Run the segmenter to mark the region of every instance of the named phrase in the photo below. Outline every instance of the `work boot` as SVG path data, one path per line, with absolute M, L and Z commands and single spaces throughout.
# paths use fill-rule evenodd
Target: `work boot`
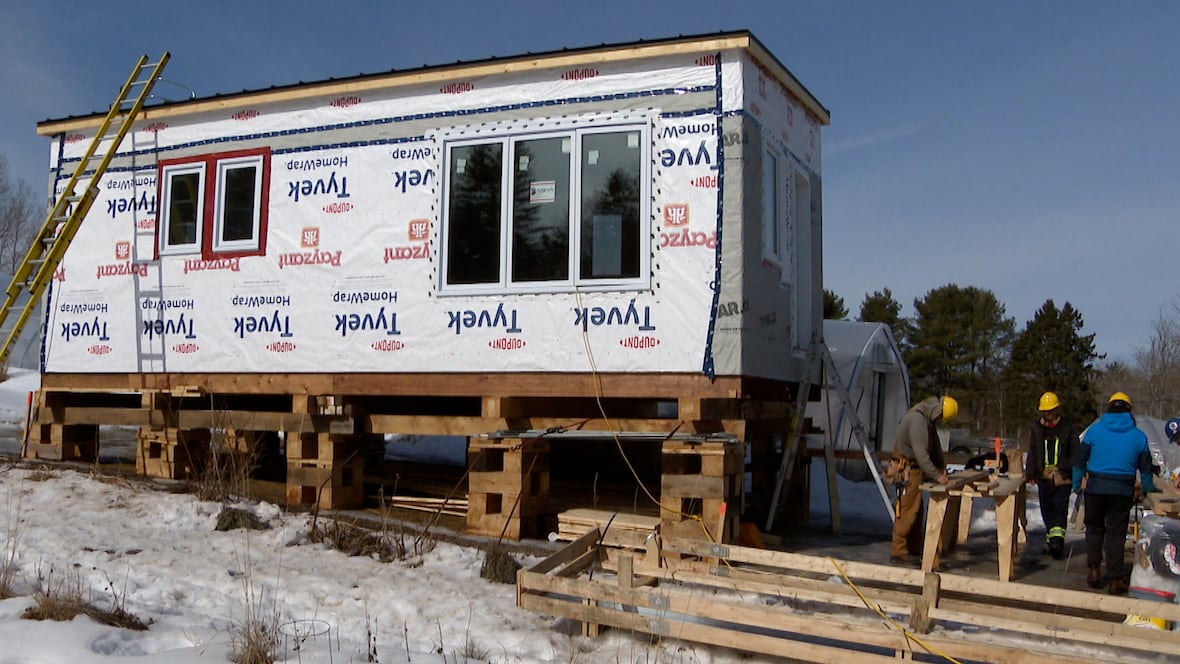
M 1096 589 L 1101 588 L 1103 584 L 1102 579 L 1102 575 L 1099 567 L 1089 567 L 1087 577 L 1087 584 L 1092 588 Z
M 891 563 L 896 564 L 916 567 L 921 565 L 921 557 L 912 555 L 912 554 L 895 555 L 891 555 L 889 559 Z
M 1121 578 L 1112 579 L 1107 587 L 1108 593 L 1112 595 L 1123 595 L 1128 593 L 1129 589 L 1128 583 Z
M 1055 560 L 1062 560 L 1064 557 L 1064 539 L 1055 537 L 1048 540 L 1048 554 Z

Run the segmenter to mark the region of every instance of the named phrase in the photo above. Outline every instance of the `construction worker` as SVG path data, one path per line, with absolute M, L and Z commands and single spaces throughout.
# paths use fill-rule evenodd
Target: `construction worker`
M 1180 417 L 1174 417 L 1165 422 L 1165 433 L 1169 442 L 1180 445 Z M 1180 489 L 1180 465 L 1176 465 L 1175 467 L 1168 469 L 1164 476 L 1172 479 L 1174 488 Z
M 1038 402 L 1039 418 L 1031 425 L 1028 450 L 1025 466 L 1026 481 L 1037 486 L 1041 514 L 1046 528 L 1046 552 L 1056 560 L 1064 558 L 1064 547 L 1072 480 L 1072 458 L 1079 443 L 1079 431 L 1075 425 L 1062 416 L 1060 400 L 1054 392 L 1044 392 Z
M 937 423 L 951 420 L 958 414 L 958 403 L 951 396 L 927 398 L 910 408 L 900 420 L 893 449 L 893 462 L 898 464 L 898 493 L 892 537 L 891 562 L 906 564 L 920 563 L 924 540 L 922 524 L 923 506 L 920 486 L 924 479 L 945 485 L 949 482 L 941 445 L 936 428 Z
M 1152 459 L 1146 435 L 1136 427 L 1130 397 L 1122 392 L 1116 392 L 1109 398 L 1105 413 L 1084 433 L 1074 460 L 1072 490 L 1076 493 L 1082 491 L 1082 479 L 1087 479 L 1084 495 L 1086 548 L 1088 571 L 1087 582 L 1093 589 L 1105 586 L 1111 595 L 1127 594 L 1129 587 L 1129 570 L 1125 567 L 1124 551 L 1128 530 L 1130 512 L 1139 489 L 1135 480 L 1138 471 L 1143 492 L 1154 491 Z M 1101 565 L 1105 557 L 1106 575 L 1101 574 Z

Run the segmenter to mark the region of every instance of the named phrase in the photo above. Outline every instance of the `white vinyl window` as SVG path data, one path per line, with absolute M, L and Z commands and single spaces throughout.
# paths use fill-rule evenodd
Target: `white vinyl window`
M 161 181 L 163 185 L 160 209 L 160 254 L 194 253 L 200 251 L 200 240 L 203 232 L 205 163 L 181 164 L 163 167 Z
M 460 140 L 446 143 L 443 203 L 441 294 L 568 291 L 573 289 L 614 290 L 647 288 L 650 280 L 650 156 L 647 124 L 571 128 L 558 131 Z
M 263 159 L 261 155 L 244 157 L 217 161 L 217 181 L 213 235 L 213 251 L 220 252 L 242 250 L 250 251 L 258 249 L 261 212 L 259 201 L 262 185 Z

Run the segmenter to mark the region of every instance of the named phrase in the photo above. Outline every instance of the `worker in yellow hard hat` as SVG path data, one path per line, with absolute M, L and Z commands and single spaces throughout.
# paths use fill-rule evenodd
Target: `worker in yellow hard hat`
M 896 506 L 890 560 L 897 563 L 916 564 L 920 562 L 924 540 L 922 524 L 922 500 L 920 486 L 925 479 L 945 485 L 949 481 L 941 445 L 935 424 L 955 419 L 959 410 L 958 402 L 950 396 L 928 398 L 911 407 L 899 422 L 890 464 L 896 468 L 895 485 L 898 495 Z
M 1038 405 L 1039 416 L 1031 425 L 1025 469 L 1026 482 L 1037 485 L 1040 510 L 1046 531 L 1046 552 L 1057 561 L 1064 558 L 1066 528 L 1073 471 L 1072 458 L 1079 443 L 1079 430 L 1074 424 L 1062 415 L 1060 400 L 1055 392 L 1042 393 Z
M 1105 587 L 1110 594 L 1124 594 L 1128 593 L 1130 572 L 1125 563 L 1124 551 L 1129 523 L 1129 515 L 1138 489 L 1137 476 L 1144 492 L 1154 491 L 1153 464 L 1146 434 L 1138 428 L 1132 415 L 1132 404 L 1129 396 L 1122 391 L 1111 394 L 1104 414 L 1086 430 L 1078 448 L 1073 469 L 1073 492 L 1080 492 L 1083 478 L 1087 480 L 1084 494 L 1086 555 L 1088 568 L 1087 584 L 1095 588 Z M 1104 560 L 1106 568 L 1105 576 L 1100 572 Z

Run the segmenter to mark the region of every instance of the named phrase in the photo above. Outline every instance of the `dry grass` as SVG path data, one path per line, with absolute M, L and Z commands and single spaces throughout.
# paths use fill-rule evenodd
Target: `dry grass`
M 21 536 L 20 525 L 21 502 L 19 496 L 14 500 L 11 491 L 7 497 L 7 506 L 5 518 L 5 537 L 3 550 L 0 554 L 0 599 L 5 599 L 15 596 L 14 586 L 17 569 L 17 553 Z
M 217 502 L 228 502 L 231 498 L 249 495 L 250 479 L 260 465 L 260 452 L 255 446 L 247 450 L 237 449 L 230 444 L 224 428 L 214 429 L 213 439 L 209 442 L 207 451 L 190 450 L 190 458 L 201 458 L 201 465 L 197 468 L 193 481 L 193 492 L 199 499 Z
M 244 614 L 241 620 L 235 622 L 230 631 L 230 638 L 233 651 L 232 660 L 235 664 L 273 664 L 279 641 L 280 610 L 277 600 L 268 600 L 263 593 L 255 590 L 251 576 L 248 572 L 243 581 L 245 596 Z
M 113 608 L 105 609 L 97 606 L 89 598 L 89 589 L 77 571 L 72 569 L 63 574 L 56 574 L 51 570 L 41 581 L 40 587 L 34 595 L 35 604 L 22 614 L 22 618 L 33 620 L 70 621 L 81 615 L 85 615 L 102 624 L 139 631 L 145 631 L 149 625 L 126 610 L 117 597 Z
M 437 540 L 428 532 L 429 527 L 420 532 L 409 532 L 407 528 L 392 520 L 382 491 L 377 499 L 382 508 L 380 526 L 375 529 L 335 519 L 320 518 L 318 507 L 314 512 L 308 527 L 308 539 L 314 543 L 322 543 L 353 556 L 369 556 L 382 562 L 403 561 L 416 558 L 436 548 Z

